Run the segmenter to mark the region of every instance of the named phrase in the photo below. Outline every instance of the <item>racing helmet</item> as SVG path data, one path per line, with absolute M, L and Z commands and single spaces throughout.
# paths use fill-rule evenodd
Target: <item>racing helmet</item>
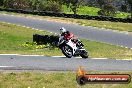
M 67 32 L 65 31 L 67 30 L 63 27 L 61 27 L 60 30 L 60 34 Z

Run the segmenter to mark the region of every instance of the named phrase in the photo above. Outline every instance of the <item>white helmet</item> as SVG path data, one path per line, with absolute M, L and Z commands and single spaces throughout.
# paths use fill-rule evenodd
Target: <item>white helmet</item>
M 60 28 L 60 32 L 61 34 L 67 31 L 66 30 L 64 27 L 63 27 Z

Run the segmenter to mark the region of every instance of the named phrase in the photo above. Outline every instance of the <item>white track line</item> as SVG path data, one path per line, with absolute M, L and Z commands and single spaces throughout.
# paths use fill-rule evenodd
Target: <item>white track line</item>
M 57 57 L 62 58 L 67 56 L 50 56 L 53 57 Z M 107 58 L 90 58 L 93 59 L 109 59 Z M 77 58 L 82 58 L 80 57 L 74 57 Z
M 62 58 L 67 56 L 50 56 L 53 57 L 57 57 Z
M 45 56 L 43 55 L 17 55 L 20 56 Z
M 4 56 L 11 55 L 20 55 L 18 54 L 0 54 L 1 55 L 6 55 Z
M 0 66 L 0 68 L 3 68 L 12 67 L 14 66 Z
M 67 56 L 50 56 L 53 57 L 64 58 Z M 77 58 L 82 58 L 80 57 L 74 57 Z
M 16 54 L 0 54 L 0 56 L 3 55 L 2 56 L 6 55 L 5 56 L 11 55 L 22 56 L 45 56 L 43 55 L 26 55 Z
M 109 59 L 107 58 L 90 58 L 93 59 Z
M 130 61 L 132 59 L 115 59 L 118 60 L 123 60 Z

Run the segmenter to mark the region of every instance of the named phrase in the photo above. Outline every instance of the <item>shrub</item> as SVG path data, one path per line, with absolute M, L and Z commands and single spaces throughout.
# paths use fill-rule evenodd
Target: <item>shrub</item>
M 114 6 L 109 4 L 110 5 L 105 5 L 102 10 L 98 11 L 98 15 L 109 16 L 115 16 L 116 12 L 116 8 Z
M 0 6 L 3 6 L 4 0 L 0 0 Z
M 49 1 L 45 0 L 5 0 L 4 3 L 4 7 L 8 8 L 17 9 L 24 9 L 22 10 L 28 9 L 42 11 L 50 11 L 57 12 L 61 12 L 62 8 L 62 7 L 61 3 L 60 5 L 58 1 L 54 1 L 50 0 L 52 1 L 47 0 Z
M 62 5 L 59 4 L 59 2 L 52 1 L 49 1 L 41 3 L 40 7 L 39 5 L 39 10 L 40 10 L 43 11 L 41 10 L 46 11 L 59 12 L 63 11 L 62 10 Z
M 28 9 L 30 6 L 30 2 L 27 0 L 5 0 L 4 3 L 4 7 L 8 8 L 19 9 Z

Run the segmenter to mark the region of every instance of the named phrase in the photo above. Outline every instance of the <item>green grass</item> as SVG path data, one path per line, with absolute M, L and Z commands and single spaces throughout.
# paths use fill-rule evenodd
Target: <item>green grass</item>
M 0 41 L 1 41 L 0 46 L 0 53 L 16 53 L 20 54 L 18 53 L 23 54 L 36 54 L 49 55 L 53 54 L 53 55 L 57 54 L 60 55 L 60 51 L 57 49 L 39 49 L 38 50 L 37 45 L 25 47 L 22 45 L 26 43 L 26 42 L 30 42 L 34 41 L 32 39 L 33 34 L 47 34 L 45 35 L 50 34 L 51 36 L 51 33 L 46 31 L 42 31 L 34 30 L 30 28 L 21 27 L 16 25 L 7 24 L 3 23 L 0 23 L 0 36 L 1 34 Z M 47 52 L 44 52 L 45 51 Z
M 37 72 L 39 73 L 35 72 L 30 72 L 14 73 L 7 73 L 1 72 L 0 75 L 0 88 L 131 88 L 132 86 L 132 82 L 129 84 L 87 84 L 83 86 L 78 85 L 76 81 L 76 73 L 72 72 L 61 72 L 57 73 L 53 72 L 46 72 L 48 73 L 44 72 L 43 73 Z M 92 74 L 98 73 L 98 74 L 102 73 L 109 74 L 107 73 L 112 74 L 119 74 L 126 73 L 124 74 L 128 73 L 127 74 L 129 73 L 132 77 L 132 72 L 119 72 L 121 73 L 115 72 L 92 72 Z
M 130 13 L 120 12 L 119 11 L 116 15 L 117 18 L 126 18 L 130 17 Z
M 1 34 L 0 41 L 1 41 L 0 46 L 0 53 L 19 54 L 35 54 L 49 56 L 63 55 L 60 50 L 61 49 L 55 48 L 45 48 L 45 46 L 40 46 L 33 44 L 24 44 L 27 42 L 31 43 L 32 41 L 32 35 L 36 33 L 39 34 L 47 34 L 51 35 L 52 33 L 45 31 L 34 30 L 30 28 L 27 28 L 15 25 L 3 23 L 0 23 L 0 36 Z M 132 50 L 113 45 L 91 41 L 89 41 L 85 39 L 81 39 L 85 46 L 86 50 L 88 50 L 90 53 L 90 57 L 101 57 L 105 58 L 128 59 L 132 59 Z
M 87 49 L 90 53 L 90 56 L 93 57 L 97 58 L 95 57 L 103 58 L 109 58 L 114 59 L 112 58 L 117 59 L 132 59 L 132 50 L 123 48 L 119 46 L 111 45 L 103 43 L 88 41 L 84 39 L 82 39 L 84 46 L 85 44 L 86 51 Z
M 89 20 L 84 20 L 80 19 L 82 20 L 76 19 L 69 19 L 70 21 L 74 23 L 77 23 L 84 26 L 91 26 L 95 27 L 108 29 L 121 31 L 132 32 L 132 23 L 128 23 L 116 22 L 103 21 Z M 64 19 L 67 20 L 68 20 L 68 19 Z
M 98 11 L 101 9 L 93 7 L 92 7 L 82 6 L 84 7 L 80 7 L 78 10 L 78 13 L 82 15 L 88 15 L 97 16 L 98 15 Z
M 84 6 L 80 6 L 77 11 L 77 14 L 81 15 L 85 15 L 98 16 L 98 11 L 102 10 L 100 8 L 92 7 Z M 115 16 L 115 17 L 120 18 L 126 18 L 131 15 L 130 14 L 130 13 L 121 12 L 117 12 Z M 64 13 L 73 14 L 73 12 L 69 9 L 71 8 L 67 8 L 64 4 L 63 7 L 63 11 Z
M 77 14 L 84 15 L 88 15 L 97 16 L 98 15 L 98 11 L 101 9 L 98 8 L 85 6 L 80 6 L 82 7 L 78 8 L 78 10 Z M 64 14 L 65 13 L 72 14 L 74 13 L 70 10 L 71 9 L 66 7 L 66 6 L 63 6 L 64 11 L 63 9 Z

